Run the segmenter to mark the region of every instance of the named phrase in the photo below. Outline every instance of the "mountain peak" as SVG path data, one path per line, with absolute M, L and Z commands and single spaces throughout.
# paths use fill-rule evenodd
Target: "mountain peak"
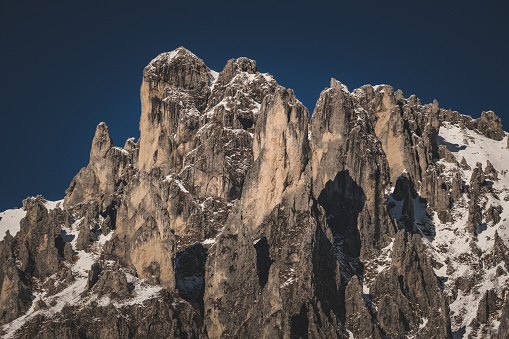
M 104 158 L 111 147 L 113 147 L 113 142 L 110 136 L 108 127 L 104 121 L 98 124 L 93 140 L 90 155 L 90 159 L 100 158 Z
M 155 57 L 144 70 L 140 93 L 141 100 L 140 139 L 127 139 L 124 148 L 114 147 L 106 123 L 97 125 L 90 153 L 90 163 L 71 180 L 63 205 L 30 199 L 23 203 L 25 210 L 0 213 L 0 235 L 7 229 L 11 234 L 0 241 L 0 332 L 3 337 L 96 337 L 208 337 L 299 337 L 414 338 L 493 337 L 507 338 L 509 310 L 509 222 L 509 152 L 500 120 L 491 110 L 476 119 L 441 109 L 437 101 L 423 106 L 414 94 L 407 99 L 388 85 L 366 85 L 352 91 L 333 77 L 318 99 L 312 118 L 290 89 L 283 88 L 268 73 L 258 73 L 255 61 L 244 57 L 229 60 L 218 76 L 188 49 L 181 47 Z

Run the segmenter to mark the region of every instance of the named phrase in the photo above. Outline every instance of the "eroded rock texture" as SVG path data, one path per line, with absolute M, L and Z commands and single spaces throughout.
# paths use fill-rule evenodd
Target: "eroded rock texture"
M 502 225 L 508 224 L 504 202 L 509 196 L 503 188 L 505 173 L 499 162 L 477 163 L 474 156 L 458 157 L 463 147 L 439 135 L 440 129 L 477 133 L 488 140 L 505 143 L 501 120 L 492 112 L 484 112 L 478 120 L 439 108 L 437 101 L 423 106 L 415 95 L 408 98 L 388 85 L 364 86 L 351 92 L 335 78 L 320 95 L 312 116 L 291 90 L 278 85 L 271 75 L 259 72 L 255 61 L 246 58 L 230 59 L 219 74 L 191 52 L 182 47 L 158 56 L 144 69 L 140 93 L 142 105 L 139 140 L 128 138 L 123 148 L 115 147 L 105 123 L 99 123 L 92 141 L 89 164 L 72 181 L 63 202 L 56 205 L 39 197 L 25 199 L 19 233 L 6 235 L 0 242 L 0 334 L 5 337 L 76 338 L 433 338 L 507 336 L 508 303 L 501 300 L 506 294 L 509 251 Z M 484 276 L 498 283 L 487 290 L 480 286 Z M 449 243 L 441 243 L 443 234 L 452 234 Z M 461 309 L 470 301 L 475 311 Z M 470 253 L 453 252 L 453 245 Z M 469 146 L 476 142 L 465 137 Z M 454 237 L 462 238 L 459 246 Z

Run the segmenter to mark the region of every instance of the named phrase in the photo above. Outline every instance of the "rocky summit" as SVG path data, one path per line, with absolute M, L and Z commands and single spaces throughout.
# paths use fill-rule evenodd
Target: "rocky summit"
M 220 74 L 212 70 L 197 56 L 182 47 L 156 57 L 142 72 L 140 139 L 128 139 L 123 148 L 114 145 L 105 122 L 98 125 L 93 138 L 89 164 L 74 177 L 62 201 L 52 203 L 40 196 L 24 199 L 23 208 L 0 212 L 0 337 L 5 338 L 441 338 L 509 338 L 509 138 L 495 112 L 483 112 L 479 120 L 439 107 L 438 101 L 423 105 L 415 95 L 407 97 L 387 85 L 366 85 L 352 91 L 335 79 L 321 92 L 312 115 L 291 90 L 280 86 L 269 73 L 259 73 L 255 61 L 246 58 L 230 59 Z

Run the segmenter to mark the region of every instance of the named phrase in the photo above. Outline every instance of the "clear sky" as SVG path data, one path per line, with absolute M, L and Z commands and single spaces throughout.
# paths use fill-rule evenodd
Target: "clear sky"
M 17 206 L 27 196 L 41 194 L 51 200 L 62 199 L 71 180 L 88 162 L 90 148 L 96 125 L 103 120 L 107 123 L 115 145 L 122 146 L 128 137 L 139 137 L 140 100 L 139 91 L 144 66 L 160 53 L 184 46 L 204 60 L 211 69 L 221 71 L 228 59 L 243 56 L 256 60 L 259 71 L 271 73 L 281 85 L 294 89 L 298 98 L 312 111 L 321 91 L 329 85 L 331 76 L 338 79 L 352 90 L 365 84 L 385 83 L 403 91 L 406 97 L 415 93 L 425 104 L 436 98 L 442 106 L 477 118 L 483 110 L 494 110 L 509 127 L 509 65 L 509 13 L 507 1 L 275 1 L 160 1 L 46 1 L 2 0 L 0 4 L 0 129 L 0 211 Z

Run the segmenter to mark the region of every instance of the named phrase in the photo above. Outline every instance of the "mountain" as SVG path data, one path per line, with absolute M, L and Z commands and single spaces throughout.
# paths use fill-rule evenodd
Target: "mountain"
M 142 71 L 140 139 L 128 139 L 123 148 L 114 145 L 105 122 L 97 125 L 88 163 L 73 179 L 62 202 L 48 202 L 41 196 L 25 198 L 23 208 L 0 213 L 0 332 L 3 338 L 246 338 L 509 338 L 509 175 L 509 138 L 494 112 L 484 112 L 478 120 L 440 107 L 437 101 L 423 106 L 415 94 L 409 97 L 387 85 L 366 85 L 351 92 L 336 79 L 321 93 L 312 116 L 291 90 L 280 86 L 270 74 L 259 72 L 253 59 L 241 58 L 229 60 L 220 74 L 208 68 L 203 61 L 183 47 L 158 56 Z

